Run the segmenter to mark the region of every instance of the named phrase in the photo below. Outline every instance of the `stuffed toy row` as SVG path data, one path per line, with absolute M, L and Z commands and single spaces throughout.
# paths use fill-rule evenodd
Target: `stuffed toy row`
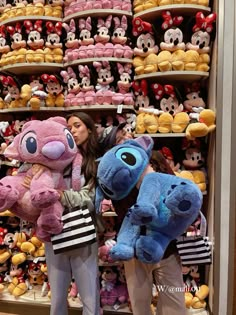
M 138 17 L 134 18 L 132 22 L 133 26 L 132 32 L 136 39 L 136 46 L 134 49 L 134 58 L 133 63 L 136 75 L 161 71 L 161 72 L 175 70 L 181 71 L 185 70 L 192 71 L 209 71 L 210 57 L 210 49 L 212 37 L 214 36 L 214 23 L 216 20 L 216 14 L 212 13 L 205 17 L 205 15 L 201 12 L 197 12 L 195 18 L 195 23 L 192 27 L 192 34 L 184 34 L 180 26 L 183 22 L 184 18 L 181 16 L 172 16 L 171 11 L 163 11 L 162 14 L 163 21 L 161 25 L 161 29 L 160 34 L 163 34 L 157 43 L 155 32 L 152 25 Z M 188 25 L 186 32 L 189 32 L 189 25 Z M 187 43 L 184 42 L 184 37 L 186 37 Z
M 129 140 L 120 145 L 116 146 L 107 152 L 100 160 L 98 167 L 97 175 L 99 187 L 96 192 L 96 208 L 99 209 L 100 202 L 105 197 L 112 200 L 120 200 L 128 196 L 131 191 L 135 186 L 140 190 L 136 202 L 129 210 L 123 221 L 121 228 L 118 235 L 116 245 L 111 248 L 110 255 L 114 260 L 128 260 L 136 255 L 138 259 L 146 263 L 155 263 L 160 261 L 170 241 L 181 235 L 196 218 L 202 205 L 202 194 L 199 188 L 195 184 L 188 180 L 180 178 L 176 176 L 154 172 L 150 167 L 149 160 L 153 146 L 153 139 L 147 135 L 133 140 Z
M 122 104 L 127 105 L 134 105 L 133 94 L 131 90 L 132 72 L 132 64 L 122 64 L 118 63 L 113 65 L 106 61 L 99 62 L 97 61 L 93 63 L 93 67 L 85 65 L 79 65 L 77 71 L 70 67 L 60 72 L 60 74 L 65 84 L 67 84 L 67 89 L 65 95 L 65 106 L 95 105 L 118 105 Z
M 2 25 L 0 28 L 0 38 L 2 43 L 0 65 L 5 66 L 11 64 L 29 62 L 29 63 L 34 62 L 40 63 L 44 62 L 55 63 L 62 63 L 63 59 L 62 29 L 62 22 L 44 22 L 41 20 L 37 20 L 33 22 L 29 20 L 25 20 L 23 23 L 18 22 L 14 25 L 7 25 L 9 26 Z
M 149 9 L 158 7 L 159 6 L 171 5 L 182 4 L 188 4 L 199 5 L 208 7 L 209 5 L 209 0 L 152 0 L 148 1 L 140 0 L 135 0 L 133 3 L 133 10 L 135 14 L 142 12 Z
M 61 217 L 63 211 L 63 207 L 59 201 L 59 196 L 58 189 L 65 189 L 66 187 L 63 177 L 63 170 L 73 162 L 72 173 L 72 185 L 76 190 L 80 188 L 80 170 L 82 158 L 79 152 L 71 134 L 67 128 L 67 124 L 65 118 L 61 117 L 54 117 L 43 121 L 35 120 L 24 125 L 20 134 L 15 137 L 13 142 L 8 147 L 4 153 L 8 158 L 16 159 L 22 162 L 26 162 L 18 172 L 17 176 L 6 176 L 0 180 L 0 211 L 2 212 L 8 209 L 21 218 L 30 222 L 37 223 L 37 228 L 36 232 L 37 236 L 44 240 L 49 238 L 51 234 L 57 234 L 62 230 Z M 23 185 L 24 178 L 27 174 L 31 176 L 32 180 L 29 188 Z M 36 163 L 49 167 L 44 172 L 37 173 L 37 167 Z
M 179 133 L 186 132 L 187 138 L 192 139 L 196 137 L 202 137 L 215 130 L 215 114 L 213 110 L 205 109 L 206 105 L 199 82 L 194 82 L 190 84 L 186 84 L 177 88 L 169 84 L 163 85 L 155 82 L 149 85 L 145 79 L 138 81 L 133 81 L 132 86 L 134 91 L 135 99 L 134 107 L 137 112 L 136 125 L 136 133 L 141 134 L 146 132 L 151 133 L 171 133 L 169 132 Z M 183 96 L 185 92 L 185 101 Z
M 22 1 L 16 2 L 12 0 L 8 1 L 4 0 L 0 10 L 1 15 L 0 18 L 0 22 L 4 21 L 8 19 L 25 16 L 50 16 L 58 18 L 62 18 L 63 16 L 63 1 L 61 0 L 53 0 L 49 1 L 41 0 L 33 0 L 32 2 L 24 0 Z
M 76 23 L 72 18 L 69 23 L 63 23 L 63 26 L 67 34 L 65 42 L 66 47 L 65 52 L 64 61 L 67 62 L 79 59 L 98 57 L 111 57 L 132 59 L 133 55 L 133 51 L 130 44 L 128 36 L 128 24 L 127 17 L 124 15 L 120 17 L 110 15 L 105 18 L 98 18 L 96 22 L 92 21 L 90 16 L 86 18 L 80 18 Z
M 87 1 L 83 0 L 82 1 L 70 0 L 65 0 L 64 5 L 64 16 L 66 17 L 75 13 L 78 12 L 95 9 L 95 10 L 102 9 L 106 9 L 121 10 L 131 12 L 132 7 L 131 2 L 131 0 L 110 0 L 112 1 L 104 0 L 91 0 Z

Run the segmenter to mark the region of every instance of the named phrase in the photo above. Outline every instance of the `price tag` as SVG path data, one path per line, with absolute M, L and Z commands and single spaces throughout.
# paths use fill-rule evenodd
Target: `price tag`
M 119 104 L 121 105 L 118 105 L 117 109 L 117 113 L 120 114 L 122 113 L 123 109 L 123 104 Z

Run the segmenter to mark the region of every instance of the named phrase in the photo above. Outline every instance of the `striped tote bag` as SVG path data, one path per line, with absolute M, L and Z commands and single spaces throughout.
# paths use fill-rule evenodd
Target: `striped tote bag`
M 206 221 L 205 217 L 202 212 L 200 212 L 201 218 L 200 228 L 200 232 L 199 235 L 193 236 L 180 236 L 177 240 L 176 244 L 179 255 L 180 256 L 182 265 L 185 266 L 205 264 L 211 264 L 212 260 L 212 258 L 211 245 L 209 241 L 209 237 L 206 236 Z
M 54 252 L 56 254 L 62 253 L 67 251 L 86 246 L 95 242 L 96 242 L 96 230 L 93 217 L 87 206 L 77 207 L 65 208 L 61 219 L 63 223 L 63 229 L 60 234 L 54 235 L 51 238 L 51 240 Z

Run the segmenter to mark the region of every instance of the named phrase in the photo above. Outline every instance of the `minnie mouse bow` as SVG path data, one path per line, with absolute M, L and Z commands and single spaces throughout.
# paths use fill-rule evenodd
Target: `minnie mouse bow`
M 158 100 L 161 100 L 164 94 L 170 95 L 173 99 L 176 96 L 175 93 L 174 87 L 171 85 L 166 85 L 162 86 L 162 85 L 158 83 L 155 83 L 151 84 L 151 86 L 152 89 L 154 94 L 155 94 L 155 98 Z
M 42 81 L 46 84 L 55 82 L 53 83 L 60 83 L 58 79 L 55 75 L 42 74 L 41 77 Z
M 196 18 L 196 23 L 193 27 L 193 32 L 196 32 L 200 30 L 204 30 L 208 33 L 212 32 L 213 28 L 213 22 L 215 22 L 216 18 L 216 13 L 213 13 L 209 14 L 206 18 L 202 12 L 197 12 L 196 15 L 195 20 Z
M 57 22 L 55 25 L 51 22 L 47 22 L 46 25 L 47 30 L 47 34 L 54 33 L 55 33 L 60 36 L 62 33 L 62 22 Z
M 178 26 L 182 23 L 183 19 L 183 17 L 181 16 L 176 16 L 172 17 L 170 11 L 165 11 L 162 13 L 162 17 L 164 21 L 164 23 L 163 21 L 161 28 L 165 30 L 174 26 Z
M 153 34 L 153 32 L 152 25 L 149 23 L 142 20 L 141 18 L 137 17 L 138 18 L 134 18 L 132 22 L 133 27 L 132 32 L 134 36 L 137 36 L 145 32 L 147 32 Z

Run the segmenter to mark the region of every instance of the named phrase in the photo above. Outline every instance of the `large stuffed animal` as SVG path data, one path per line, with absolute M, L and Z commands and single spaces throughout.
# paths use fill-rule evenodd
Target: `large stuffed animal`
M 136 203 L 130 208 L 125 217 L 118 235 L 116 245 L 111 248 L 110 255 L 113 260 L 128 260 L 135 256 L 140 260 L 146 263 L 154 263 L 160 261 L 170 241 L 181 235 L 196 218 L 202 205 L 202 194 L 197 185 L 188 180 L 183 179 L 173 175 L 165 174 L 154 172 L 149 163 L 153 142 L 152 138 L 148 136 L 143 136 L 133 140 L 129 140 L 120 145 L 116 146 L 107 152 L 100 160 L 98 167 L 97 177 L 99 186 L 96 192 L 96 206 L 98 209 L 101 199 L 105 197 L 114 200 L 120 200 L 128 196 L 132 189 L 136 186 L 139 190 Z
M 59 191 L 67 188 L 63 178 L 63 170 L 72 163 L 72 187 L 75 189 L 80 189 L 80 173 L 82 158 L 75 143 L 72 135 L 68 129 L 66 119 L 62 117 L 54 117 L 43 121 L 35 120 L 25 123 L 20 134 L 15 137 L 13 142 L 7 148 L 4 153 L 6 157 L 16 159 L 24 163 L 16 176 L 6 176 L 0 180 L 0 212 L 9 209 L 16 215 L 23 219 L 36 224 L 36 230 L 37 236 L 44 240 L 48 240 L 50 235 L 60 233 L 62 229 L 61 217 L 63 208 L 59 200 L 60 196 Z M 25 175 L 32 177 L 30 188 L 23 186 Z M 48 167 L 38 172 L 37 172 L 37 163 Z

